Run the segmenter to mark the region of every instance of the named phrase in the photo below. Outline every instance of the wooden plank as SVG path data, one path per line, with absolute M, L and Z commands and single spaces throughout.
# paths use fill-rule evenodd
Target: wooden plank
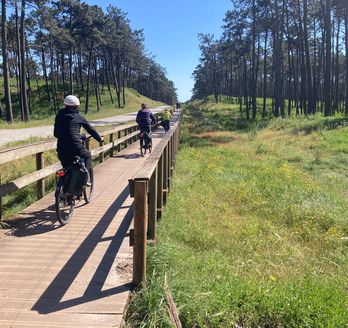
M 62 167 L 61 164 L 56 163 L 47 167 L 20 178 L 17 179 L 9 183 L 0 186 L 0 197 L 4 196 L 29 185 L 54 173 L 59 169 Z
M 137 287 L 141 285 L 145 288 L 146 280 L 146 244 L 148 208 L 148 198 L 147 194 L 148 190 L 148 181 L 135 181 L 134 186 L 134 235 L 133 258 L 133 282 Z
M 182 328 L 182 325 L 179 316 L 172 294 L 171 294 L 167 280 L 167 276 L 165 273 L 164 286 L 164 290 L 167 302 L 167 308 L 169 316 L 175 328 Z

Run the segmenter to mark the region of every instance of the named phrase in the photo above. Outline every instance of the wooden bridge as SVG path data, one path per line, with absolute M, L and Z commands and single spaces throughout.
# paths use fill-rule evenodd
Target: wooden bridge
M 62 228 L 56 221 L 53 192 L 45 196 L 44 178 L 54 172 L 60 166 L 56 164 L 44 168 L 43 153 L 55 147 L 48 142 L 36 144 L 31 147 L 23 147 L 20 152 L 14 150 L 0 153 L 0 164 L 26 156 L 36 156 L 37 171 L 0 186 L 0 198 L 31 183 L 36 183 L 38 193 L 41 199 L 20 213 L 19 218 L 11 232 L 0 238 L 0 327 L 22 328 L 26 327 L 100 327 L 118 327 L 122 326 L 126 306 L 133 288 L 145 282 L 146 262 L 146 239 L 155 239 L 156 220 L 160 217 L 169 190 L 171 177 L 179 142 L 181 112 L 176 112 L 171 122 L 172 128 L 166 135 L 162 129 L 157 129 L 153 134 L 154 151 L 143 159 L 140 155 L 137 139 L 138 135 L 135 124 L 108 130 L 102 133 L 109 142 L 92 150 L 92 154 L 99 157 L 100 164 L 95 167 L 95 186 L 92 203 L 86 205 L 82 202 L 78 204 L 71 222 Z

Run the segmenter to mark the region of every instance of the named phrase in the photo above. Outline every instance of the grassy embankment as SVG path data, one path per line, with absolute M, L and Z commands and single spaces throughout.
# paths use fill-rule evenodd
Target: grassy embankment
M 125 91 L 126 105 L 118 109 L 115 92 L 112 93 L 114 103 L 112 103 L 106 87 L 104 87 L 101 96 L 102 105 L 99 111 L 97 109 L 96 100 L 95 96 L 90 95 L 89 100 L 89 110 L 87 114 L 84 114 L 85 108 L 85 97 L 81 91 L 76 91 L 76 95 L 79 96 L 81 103 L 81 112 L 89 120 L 118 115 L 136 111 L 140 108 L 140 104 L 144 102 L 148 104 L 151 107 L 155 107 L 164 104 L 152 100 L 138 93 L 136 90 L 128 88 Z M 42 80 L 40 83 L 40 91 L 41 99 L 39 98 L 39 94 L 36 88 L 33 89 L 33 111 L 30 118 L 30 121 L 25 123 L 20 121 L 19 108 L 17 96 L 13 93 L 13 108 L 15 120 L 13 124 L 9 125 L 5 120 L 6 116 L 3 112 L 3 120 L 0 120 L 0 129 L 22 128 L 49 125 L 53 125 L 55 114 L 53 107 L 52 102 L 47 101 L 47 97 Z M 63 92 L 60 92 L 58 96 L 61 107 L 63 107 L 63 101 L 64 97 Z M 15 90 L 15 81 L 12 81 L 12 90 Z M 3 89 L 0 83 L 0 90 L 4 90 Z M 1 99 L 3 96 L 0 92 Z
M 166 310 L 163 282 L 166 275 L 184 327 L 347 327 L 348 321 L 348 256 L 348 216 L 348 128 L 339 124 L 346 122 L 344 118 L 321 118 L 317 117 L 282 119 L 251 125 L 240 117 L 236 106 L 223 104 L 218 105 L 195 103 L 185 109 L 185 122 L 181 149 L 178 155 L 172 189 L 164 215 L 159 225 L 157 246 L 149 248 L 148 263 L 148 287 L 137 294 L 131 306 L 128 321 L 136 327 L 171 327 Z
M 108 93 L 104 90 L 102 97 L 103 106 L 101 111 L 98 112 L 96 108 L 95 97 L 91 97 L 90 102 L 90 113 L 85 116 L 89 119 L 94 119 L 131 112 L 138 110 L 141 103 L 146 102 L 151 107 L 162 105 L 162 103 L 156 102 L 142 95 L 131 89 L 126 89 L 126 106 L 119 109 L 114 107 L 117 105 L 111 103 Z M 10 195 L 3 197 L 3 212 L 5 220 L 37 200 L 35 183 L 18 191 Z M 35 171 L 35 157 L 29 157 L 0 165 L 0 169 L 1 183 L 4 184 L 31 172 Z M 0 129 L 7 128 L 13 128 L 30 127 L 44 125 L 53 125 L 55 115 L 49 107 L 48 102 L 43 102 L 43 106 L 40 108 L 38 100 L 35 98 L 37 102 L 34 107 L 34 112 L 32 115 L 32 120 L 27 123 L 17 122 L 11 125 L 0 121 Z M 55 150 L 44 153 L 44 161 L 46 166 L 58 162 Z M 32 138 L 26 141 L 15 142 L 0 146 L 0 149 L 16 146 L 20 144 L 42 140 L 42 138 Z M 46 180 L 47 191 L 53 190 L 54 184 L 54 177 L 48 177 Z M 81 100 L 81 109 L 83 112 L 84 104 L 84 97 Z M 97 130 L 102 130 L 107 127 L 98 127 Z

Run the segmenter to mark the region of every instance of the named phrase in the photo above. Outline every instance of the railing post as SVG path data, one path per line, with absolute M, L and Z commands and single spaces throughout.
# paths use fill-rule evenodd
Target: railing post
M 133 283 L 138 287 L 141 283 L 145 288 L 146 280 L 146 256 L 147 230 L 148 208 L 148 200 L 147 189 L 148 185 L 147 181 L 139 180 L 134 181 L 134 235 L 133 258 Z
M 3 218 L 2 203 L 2 198 L 0 195 L 0 222 Z M 0 174 L 0 188 L 1 186 L 1 181 L 2 183 L 1 178 L 1 171 Z
M 157 175 L 157 219 L 160 219 L 162 215 L 163 205 L 163 154 L 162 154 L 159 160 L 157 170 L 158 170 Z
M 41 179 L 37 181 L 37 194 L 38 198 L 43 198 L 45 195 L 45 180 L 43 179 Z M 44 168 L 44 159 L 43 152 L 40 152 L 36 154 L 36 170 L 40 170 Z
M 167 184 L 168 194 L 170 191 L 171 185 L 172 167 L 171 163 L 172 155 L 171 157 L 172 153 L 171 140 L 169 140 L 167 147 L 168 147 L 167 154 L 168 159 L 167 164 L 168 166 L 167 171 L 168 169 L 168 174 L 167 178 L 168 180 Z
M 110 158 L 113 157 L 114 153 L 114 145 L 112 145 L 111 149 L 110 147 L 110 152 L 109 154 Z M 114 143 L 114 133 L 111 133 L 109 138 L 109 142 L 112 143 Z
M 167 200 L 168 188 L 168 145 L 167 145 L 164 150 L 162 155 L 163 159 L 163 204 L 166 204 Z
M 118 144 L 117 147 L 117 152 L 120 152 L 121 150 L 121 144 Z M 120 139 L 121 137 L 121 131 L 118 131 L 117 138 Z
M 99 163 L 102 163 L 104 160 L 104 151 L 102 151 L 99 156 Z M 103 145 L 102 141 L 100 144 L 99 142 L 99 147 L 103 146 Z
M 156 238 L 156 232 L 157 210 L 157 171 L 158 173 L 157 166 L 149 182 L 149 190 L 148 195 L 149 199 L 148 202 L 149 206 L 148 211 L 148 229 L 147 236 L 149 240 L 155 240 Z

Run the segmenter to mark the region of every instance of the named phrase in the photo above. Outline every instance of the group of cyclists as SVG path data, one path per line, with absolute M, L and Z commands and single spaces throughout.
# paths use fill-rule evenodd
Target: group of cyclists
M 80 131 L 82 126 L 95 140 L 101 143 L 104 141 L 103 137 L 98 133 L 86 119 L 79 112 L 80 101 L 75 95 L 67 95 L 64 100 L 64 108 L 59 111 L 55 118 L 54 131 L 54 135 L 57 139 L 57 149 L 58 157 L 62 164 L 63 168 L 67 168 L 74 164 L 76 157 L 82 158 L 89 173 L 89 178 L 87 185 L 93 181 L 92 156 L 85 146 L 81 139 Z M 157 120 L 146 104 L 144 102 L 137 114 L 136 119 L 140 132 L 145 133 L 151 138 L 151 126 L 157 124 Z M 172 114 L 167 108 L 162 114 L 161 123 L 166 133 L 169 129 L 169 124 Z M 178 109 L 178 104 L 176 106 Z

